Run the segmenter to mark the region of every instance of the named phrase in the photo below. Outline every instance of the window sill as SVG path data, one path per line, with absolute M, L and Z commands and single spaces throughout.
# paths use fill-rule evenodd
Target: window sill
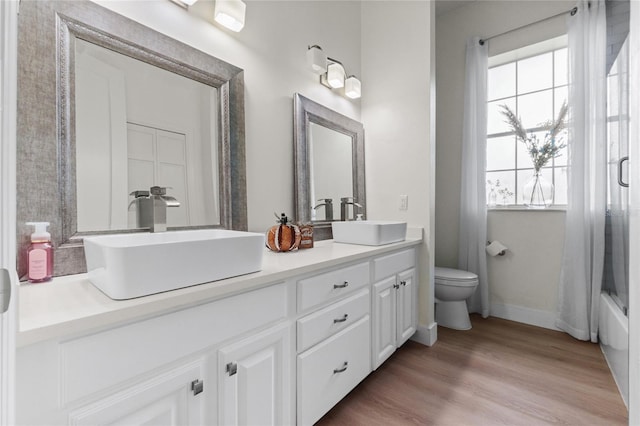
M 556 212 L 561 211 L 563 212 L 567 210 L 567 205 L 553 205 L 544 209 L 532 209 L 522 205 L 502 205 L 504 206 L 488 207 L 487 208 L 488 211 L 503 211 L 536 212 Z

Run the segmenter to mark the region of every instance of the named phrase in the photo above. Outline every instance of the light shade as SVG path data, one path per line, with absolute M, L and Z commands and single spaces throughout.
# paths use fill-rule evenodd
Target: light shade
M 340 88 L 344 87 L 345 72 L 344 68 L 341 64 L 337 63 L 330 63 L 327 69 L 327 83 L 333 88 Z
M 244 2 L 240 0 L 216 0 L 214 15 L 214 20 L 232 31 L 239 32 L 244 27 L 246 6 Z
M 309 47 L 307 53 L 307 61 L 313 72 L 319 75 L 325 73 L 327 69 L 327 58 L 325 54 L 322 50 L 320 46 L 315 45 Z
M 356 99 L 361 97 L 361 83 L 359 79 L 352 75 L 348 77 L 345 81 L 345 96 L 346 96 L 352 99 Z

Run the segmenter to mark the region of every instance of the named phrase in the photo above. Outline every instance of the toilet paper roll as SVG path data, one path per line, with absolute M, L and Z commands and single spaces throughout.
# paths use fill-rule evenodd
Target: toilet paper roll
M 505 246 L 500 242 L 496 240 L 492 241 L 488 246 L 486 246 L 486 253 L 493 257 L 498 256 L 504 256 L 506 249 L 507 251 L 507 247 Z

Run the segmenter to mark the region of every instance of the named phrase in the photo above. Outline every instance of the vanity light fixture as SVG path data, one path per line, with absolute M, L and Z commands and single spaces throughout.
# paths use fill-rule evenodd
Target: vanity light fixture
M 337 60 L 326 56 L 322 49 L 319 45 L 309 45 L 307 52 L 307 63 L 313 72 L 320 75 L 320 83 L 325 86 L 331 89 L 339 89 L 344 87 L 344 95 L 349 98 L 353 99 L 357 99 L 361 97 L 361 83 L 359 79 L 353 75 L 348 75 L 343 64 Z
M 244 26 L 245 18 L 246 4 L 241 0 L 216 0 L 214 12 L 214 17 L 215 21 L 227 28 L 235 32 L 241 31 Z
M 198 1 L 199 0 L 169 0 L 171 1 L 179 6 L 183 7 L 183 8 L 187 9 Z
M 356 76 L 352 75 L 345 80 L 345 96 L 346 96 L 352 99 L 356 99 L 361 97 L 361 82 Z

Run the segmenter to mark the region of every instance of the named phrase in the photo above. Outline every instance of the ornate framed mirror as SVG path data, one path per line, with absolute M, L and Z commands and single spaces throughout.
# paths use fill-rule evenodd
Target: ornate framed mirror
M 128 232 L 147 232 L 131 223 L 129 208 L 131 190 L 143 190 L 150 185 L 171 186 L 181 205 L 168 220 L 170 229 L 212 228 L 247 230 L 244 123 L 244 89 L 243 70 L 113 12 L 89 1 L 36 1 L 21 3 L 18 48 L 18 203 L 17 207 L 18 273 L 23 277 L 25 270 L 25 250 L 30 232 L 23 222 L 35 220 L 49 222 L 55 250 L 54 276 L 85 272 L 82 238 L 87 235 Z
M 359 214 L 366 215 L 364 151 L 364 129 L 361 123 L 296 93 L 294 97 L 294 122 L 295 188 L 294 192 L 297 222 L 314 224 L 314 238 L 319 240 L 332 238 L 331 229 L 331 222 L 335 220 L 352 220 Z

